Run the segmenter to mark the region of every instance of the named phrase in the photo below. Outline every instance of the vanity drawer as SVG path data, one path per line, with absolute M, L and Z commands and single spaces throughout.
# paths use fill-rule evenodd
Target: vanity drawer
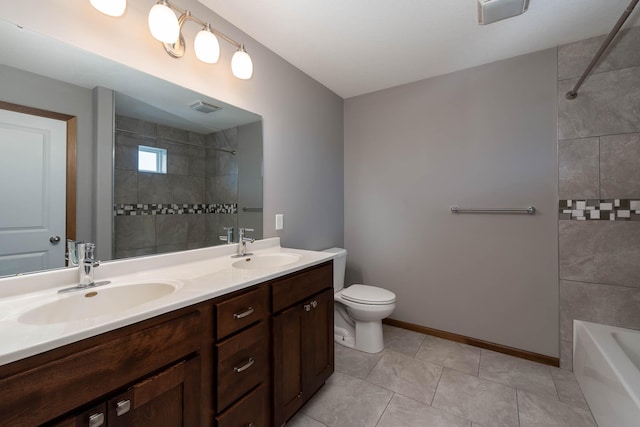
M 217 411 L 220 412 L 241 396 L 257 385 L 266 380 L 268 376 L 269 356 L 268 348 L 269 336 L 267 322 L 261 322 L 247 330 L 220 343 L 216 344 L 218 378 L 217 379 Z
M 266 317 L 269 314 L 268 287 L 260 287 L 256 289 L 235 297 L 216 304 L 217 334 L 217 339 L 219 340 L 233 333 Z
M 331 261 L 312 268 L 305 270 L 297 274 L 291 275 L 284 279 L 272 282 L 271 286 L 273 298 L 273 312 L 275 313 L 301 301 L 323 290 L 333 286 L 333 265 Z
M 265 427 L 269 426 L 269 403 L 266 385 L 262 385 L 235 404 L 222 414 L 216 417 L 216 427 L 230 427 L 247 426 L 251 425 L 257 427 Z

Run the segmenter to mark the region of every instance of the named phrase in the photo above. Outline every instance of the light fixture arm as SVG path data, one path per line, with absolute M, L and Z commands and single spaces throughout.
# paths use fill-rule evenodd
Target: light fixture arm
M 179 15 L 178 22 L 180 30 L 179 35 L 179 40 L 175 43 L 163 43 L 163 46 L 168 55 L 174 58 L 179 58 L 183 57 L 186 50 L 185 40 L 182 33 L 182 26 L 188 21 L 192 21 L 203 27 L 208 28 L 213 34 L 239 49 L 243 46 L 242 45 L 218 30 L 211 28 L 210 24 L 192 15 L 190 11 L 182 9 L 173 4 L 167 0 L 163 2 Z

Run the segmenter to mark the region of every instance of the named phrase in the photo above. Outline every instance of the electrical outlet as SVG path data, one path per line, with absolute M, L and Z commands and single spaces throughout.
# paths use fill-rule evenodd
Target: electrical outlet
M 278 230 L 282 230 L 283 228 L 283 214 L 276 214 L 275 217 L 275 229 Z

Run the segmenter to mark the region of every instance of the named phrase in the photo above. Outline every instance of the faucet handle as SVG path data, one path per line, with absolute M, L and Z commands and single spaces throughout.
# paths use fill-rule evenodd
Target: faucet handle
M 254 229 L 250 228 L 242 228 L 243 231 L 247 232 L 251 232 L 255 231 Z
M 96 246 L 96 244 L 94 243 L 85 243 L 84 248 L 84 258 L 87 259 L 93 260 L 94 258 L 94 254 Z

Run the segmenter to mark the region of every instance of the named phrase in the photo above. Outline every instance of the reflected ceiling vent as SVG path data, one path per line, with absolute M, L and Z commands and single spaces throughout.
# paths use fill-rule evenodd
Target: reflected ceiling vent
M 200 100 L 197 100 L 189 105 L 191 109 L 203 113 L 211 113 L 219 110 L 223 108 L 222 107 L 216 106 Z
M 478 23 L 481 25 L 485 25 L 522 14 L 528 9 L 529 0 L 478 0 Z

